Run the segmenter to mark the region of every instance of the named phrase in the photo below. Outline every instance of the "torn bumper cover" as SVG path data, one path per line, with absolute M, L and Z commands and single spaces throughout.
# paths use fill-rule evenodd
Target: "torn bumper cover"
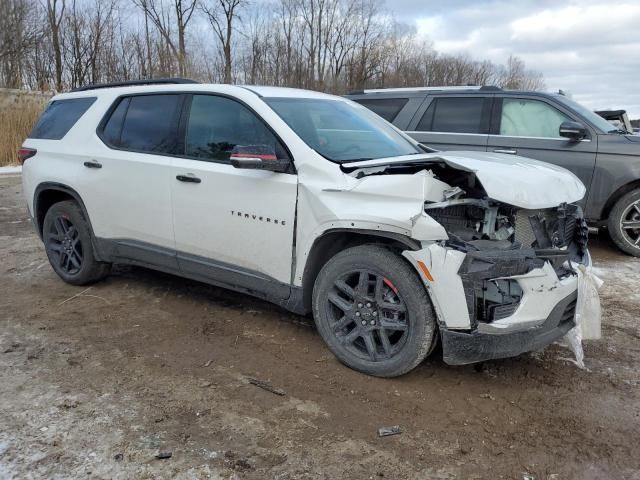
M 443 346 L 443 357 L 445 362 L 452 365 L 461 365 L 494 359 L 517 356 L 523 353 L 540 349 L 554 342 L 562 337 L 575 326 L 575 313 L 577 298 L 577 290 L 560 301 L 552 310 L 542 324 L 524 330 L 507 332 L 483 332 L 478 329 L 471 332 L 463 332 L 445 329 L 441 329 L 441 339 Z
M 404 254 L 414 261 L 420 260 L 429 266 L 434 282 L 425 281 L 438 316 L 445 363 L 459 365 L 514 356 L 542 348 L 562 337 L 576 325 L 575 318 L 579 275 L 571 267 L 568 250 L 542 250 L 533 248 L 463 252 L 434 243 L 419 251 Z M 585 251 L 579 263 L 590 265 L 589 253 Z M 452 268 L 457 265 L 456 274 L 450 274 Z

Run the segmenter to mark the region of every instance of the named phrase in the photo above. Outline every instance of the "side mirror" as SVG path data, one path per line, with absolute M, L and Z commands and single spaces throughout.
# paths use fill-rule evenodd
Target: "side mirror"
M 235 168 L 244 169 L 250 169 L 263 170 L 281 173 L 286 173 L 290 167 L 290 160 L 286 159 L 278 159 L 273 147 L 266 145 L 236 145 L 233 149 L 230 158 L 230 162 Z
M 559 136 L 567 138 L 575 142 L 581 140 L 587 136 L 587 131 L 585 127 L 581 123 L 570 121 L 565 121 L 560 125 L 559 130 Z

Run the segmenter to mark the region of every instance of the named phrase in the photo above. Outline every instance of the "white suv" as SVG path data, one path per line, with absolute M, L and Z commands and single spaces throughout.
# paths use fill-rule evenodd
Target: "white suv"
M 169 272 L 261 297 L 299 314 L 313 313 L 318 330 L 333 353 L 348 366 L 371 375 L 396 377 L 419 365 L 441 338 L 444 361 L 454 365 L 517 355 L 550 344 L 574 326 L 578 283 L 577 264 L 590 262 L 586 247 L 587 231 L 580 209 L 574 205 L 586 192 L 578 178 L 562 168 L 509 155 L 474 152 L 427 153 L 423 147 L 366 108 L 342 98 L 309 91 L 282 88 L 199 84 L 174 78 L 169 80 L 93 86 L 54 97 L 20 151 L 23 166 L 23 184 L 28 206 L 54 271 L 65 281 L 79 286 L 103 278 L 113 263 L 127 263 Z

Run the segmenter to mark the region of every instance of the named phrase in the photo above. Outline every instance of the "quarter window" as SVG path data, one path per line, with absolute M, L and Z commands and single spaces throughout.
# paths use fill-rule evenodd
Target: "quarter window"
M 366 99 L 356 100 L 356 102 L 364 106 L 391 123 L 409 100 L 406 98 L 394 98 L 392 99 Z
M 503 99 L 500 129 L 500 135 L 512 136 L 548 138 L 562 138 L 559 134 L 559 127 L 565 121 L 572 120 L 555 108 L 542 101 L 537 100 L 510 98 Z
M 58 100 L 51 102 L 29 135 L 29 138 L 36 139 L 61 140 L 95 101 L 95 97 L 62 100 Z
M 481 97 L 453 97 L 449 98 L 437 98 L 432 101 L 416 128 L 417 131 L 422 131 L 483 134 L 488 133 L 488 122 L 485 118 L 485 98 Z
M 265 145 L 274 149 L 278 158 L 288 158 L 286 152 L 275 136 L 255 114 L 239 102 L 223 97 L 212 95 L 193 95 L 186 130 L 185 150 L 186 156 L 207 161 L 228 161 L 234 146 Z

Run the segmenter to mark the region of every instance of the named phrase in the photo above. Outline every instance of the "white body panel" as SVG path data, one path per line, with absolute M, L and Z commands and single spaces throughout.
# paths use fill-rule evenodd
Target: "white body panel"
M 291 277 L 297 186 L 297 176 L 261 171 L 235 169 L 231 165 L 175 158 L 172 168 L 171 177 L 181 174 L 193 174 L 203 181 L 197 184 L 172 181 L 171 188 L 176 247 L 177 251 L 204 257 L 264 274 L 278 281 L 289 284 Z

